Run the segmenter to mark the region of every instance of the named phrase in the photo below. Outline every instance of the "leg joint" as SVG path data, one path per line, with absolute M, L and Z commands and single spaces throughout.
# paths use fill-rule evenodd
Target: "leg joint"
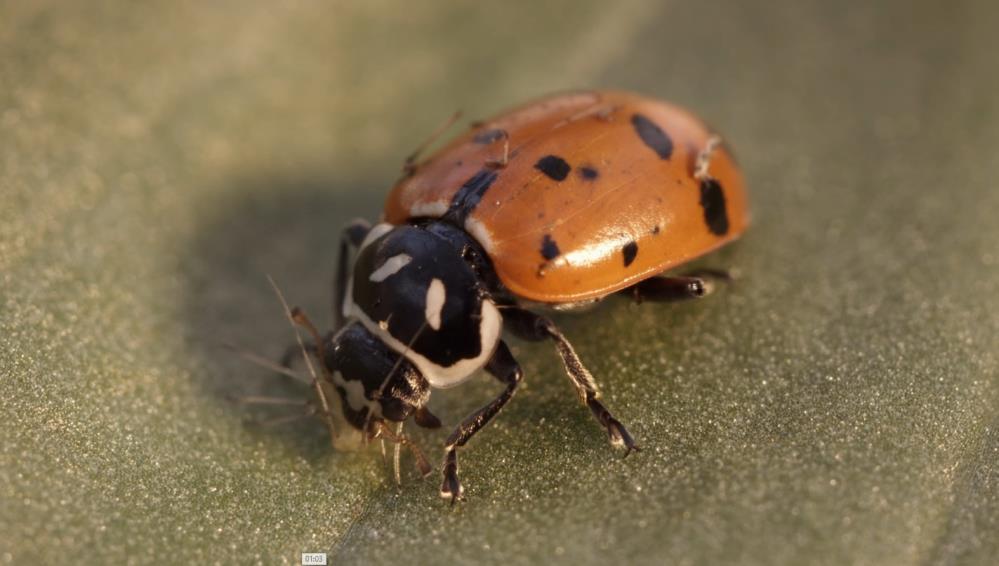
M 511 388 L 516 386 L 522 381 L 523 377 L 523 371 L 519 364 L 513 367 L 507 376 L 504 380 Z

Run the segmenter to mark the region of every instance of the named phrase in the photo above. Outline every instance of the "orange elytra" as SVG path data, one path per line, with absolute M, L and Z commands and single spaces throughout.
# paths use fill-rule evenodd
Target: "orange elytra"
M 697 176 L 698 156 L 707 150 L 714 134 L 704 123 L 686 110 L 659 100 L 622 92 L 582 92 L 557 95 L 532 102 L 480 123 L 426 160 L 392 189 L 385 206 L 384 221 L 398 225 L 416 218 L 438 218 L 446 215 L 458 192 L 479 174 L 495 173 L 495 178 L 464 217 L 464 229 L 481 244 L 491 260 L 501 282 L 516 296 L 543 303 L 570 303 L 600 298 L 701 256 L 740 236 L 748 225 L 748 202 L 742 174 L 726 145 L 711 151 L 703 179 Z M 508 160 L 501 163 L 508 142 Z

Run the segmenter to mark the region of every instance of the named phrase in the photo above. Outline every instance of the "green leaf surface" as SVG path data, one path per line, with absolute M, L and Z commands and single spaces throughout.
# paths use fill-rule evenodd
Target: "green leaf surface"
M 332 564 L 992 564 L 999 553 L 999 156 L 999 4 L 984 2 L 682 2 L 410 3 L 406 2 L 33 2 L 5 3 L 0 14 L 0 563 L 299 563 L 301 552 L 328 552 Z M 478 118 L 545 92 L 576 87 L 629 88 L 690 106 L 726 135 L 749 178 L 754 218 L 746 238 L 702 263 L 736 270 L 738 281 L 695 304 L 662 305 L 610 300 L 591 312 L 558 320 L 645 450 L 623 460 L 576 399 L 549 344 L 513 343 L 527 376 L 517 399 L 462 454 L 467 501 L 451 509 L 437 497 L 438 475 L 420 481 L 404 457 L 405 484 L 395 487 L 376 447 L 361 453 L 336 453 L 318 420 L 271 428 L 252 422 L 298 411 L 247 409 L 232 398 L 260 394 L 305 398 L 309 391 L 239 359 L 224 342 L 276 359 L 294 337 L 265 278 L 272 275 L 290 299 L 326 325 L 338 226 L 356 216 L 375 218 L 406 154 L 456 108 Z M 431 405 L 449 428 L 500 390 L 483 376 L 461 388 L 436 392 Z M 446 431 L 413 433 L 435 459 Z

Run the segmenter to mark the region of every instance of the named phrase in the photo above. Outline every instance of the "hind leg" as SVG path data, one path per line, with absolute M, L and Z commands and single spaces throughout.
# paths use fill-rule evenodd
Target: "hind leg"
M 631 296 L 638 304 L 646 300 L 661 302 L 676 302 L 702 298 L 714 291 L 717 282 L 729 282 L 733 279 L 727 271 L 714 269 L 699 269 L 682 276 L 655 276 L 642 281 L 619 292 L 622 294 Z
M 600 401 L 601 395 L 597 384 L 591 373 L 584 365 L 572 346 L 551 319 L 521 308 L 514 308 L 504 311 L 505 327 L 518 336 L 527 340 L 538 341 L 547 339 L 553 342 L 562 361 L 565 370 L 576 390 L 581 402 L 589 408 L 594 417 L 606 431 L 611 445 L 625 449 L 625 455 L 640 450 L 626 428 Z

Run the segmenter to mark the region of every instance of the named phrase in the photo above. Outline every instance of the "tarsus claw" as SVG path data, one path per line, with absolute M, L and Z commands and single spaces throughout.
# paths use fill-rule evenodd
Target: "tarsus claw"
M 440 494 L 442 498 L 450 498 L 450 503 L 452 507 L 455 502 L 463 498 L 463 488 L 458 477 L 457 458 L 457 454 L 452 450 L 447 454 L 443 471 L 444 478 L 441 489 Z
M 609 435 L 610 441 L 613 446 L 625 448 L 625 458 L 633 451 L 638 452 L 642 449 L 636 445 L 633 438 L 624 426 L 617 420 L 612 417 L 608 419 L 606 426 Z

